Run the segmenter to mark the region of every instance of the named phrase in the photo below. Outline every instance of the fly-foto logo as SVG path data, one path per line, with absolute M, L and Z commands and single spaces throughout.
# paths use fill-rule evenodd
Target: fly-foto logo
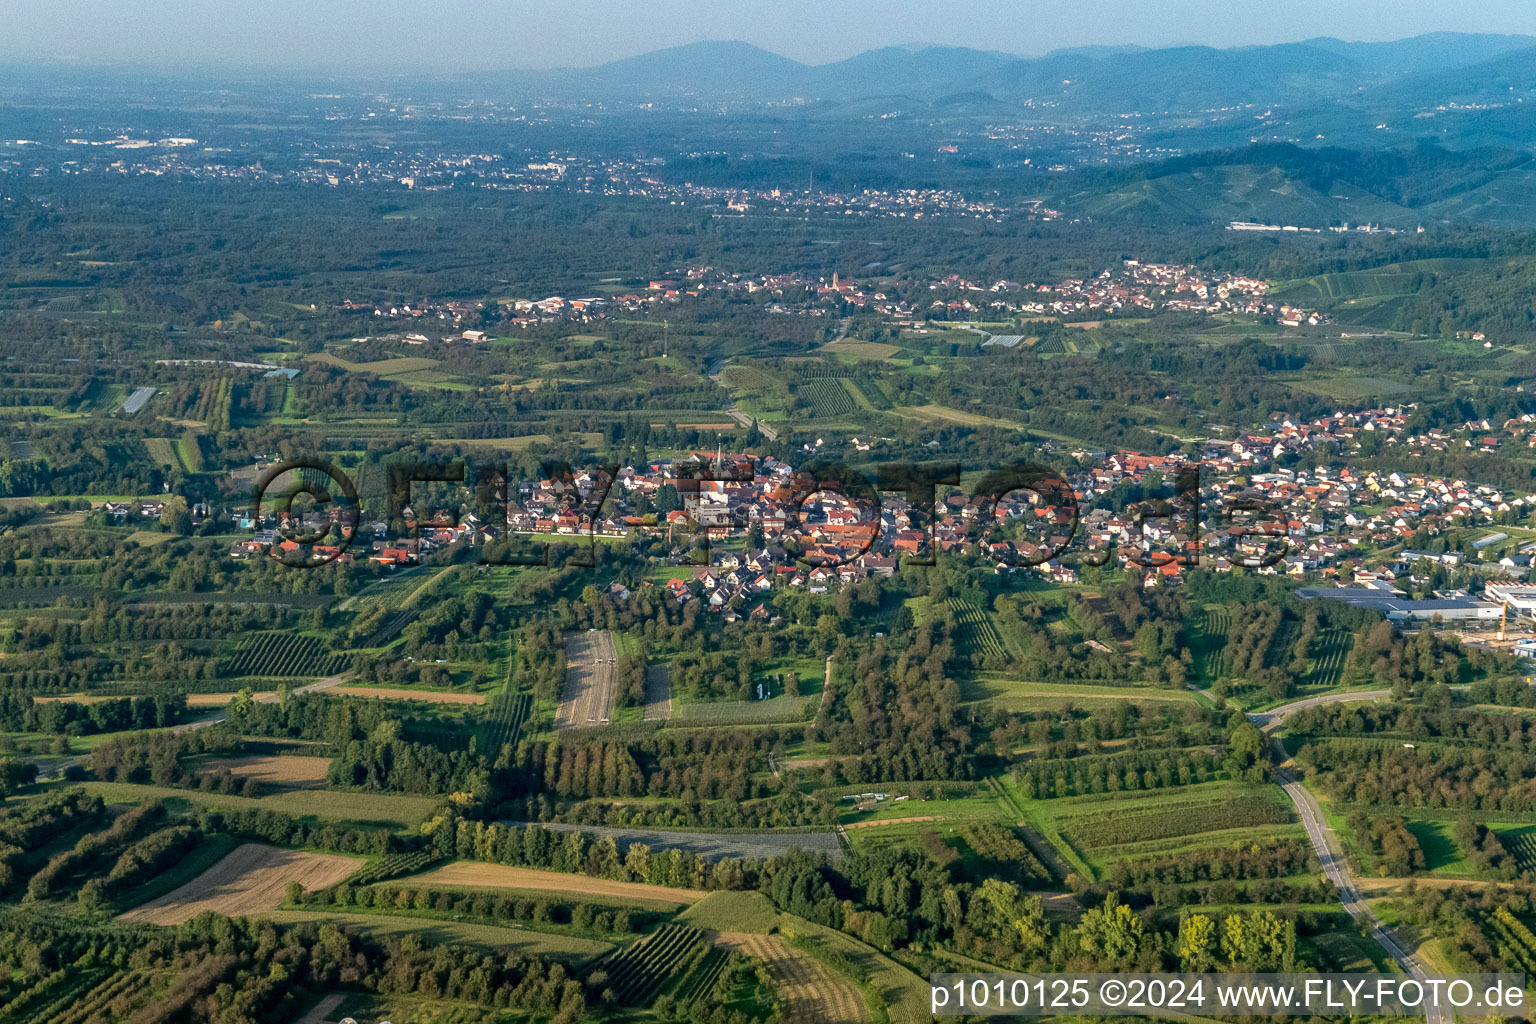
M 958 463 L 881 463 L 872 478 L 863 470 L 827 461 L 794 467 L 744 458 L 668 465 L 659 492 L 671 491 L 667 503 L 637 484 L 634 468 L 606 465 L 577 470 L 563 462 L 544 462 L 537 480 L 517 485 L 504 462 L 471 468 L 463 461 L 389 463 L 384 500 L 365 502 L 348 473 L 328 461 L 307 458 L 273 466 L 259 479 L 248 515 L 267 554 L 286 565 L 308 569 L 338 560 L 352 548 L 366 523 L 387 551 L 409 560 L 426 532 L 445 542 L 479 542 L 481 564 L 549 567 L 556 549 L 568 556 L 564 566 L 594 567 L 597 536 L 689 538 L 696 552 L 712 541 L 755 534 L 780 546 L 791 561 L 814 570 L 835 570 L 869 556 L 880 545 L 907 564 L 934 564 L 935 552 L 974 543 L 1001 566 L 1020 568 L 1053 564 L 1076 546 L 1079 564 L 1103 567 L 1119 551 L 1122 562 L 1152 570 L 1200 565 L 1206 535 L 1230 552 L 1232 564 L 1255 568 L 1274 566 L 1289 553 L 1294 516 L 1257 492 L 1216 486 L 1203 493 L 1201 464 L 1183 461 L 1115 512 L 1107 528 L 1083 537 L 1082 491 L 1053 467 L 1021 461 L 981 473 L 961 502 L 938 500 L 939 488 L 957 488 L 963 475 Z M 417 485 L 435 487 L 432 515 L 423 517 L 416 512 Z M 650 506 L 644 514 L 620 514 L 629 501 Z

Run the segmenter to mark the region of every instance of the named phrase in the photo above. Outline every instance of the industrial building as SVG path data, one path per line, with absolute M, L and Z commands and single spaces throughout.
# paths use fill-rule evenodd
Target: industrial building
M 1381 611 L 1389 621 L 1403 623 L 1412 622 L 1419 623 L 1435 621 L 1497 625 L 1503 610 L 1499 603 L 1462 597 L 1421 600 L 1410 599 L 1400 592 L 1354 587 L 1335 588 L 1302 588 L 1297 591 L 1297 596 L 1306 599 L 1324 598 Z M 1536 587 L 1531 590 L 1536 597 Z
M 1491 601 L 1506 604 L 1512 614 L 1536 618 L 1536 586 L 1507 583 L 1488 583 L 1484 589 L 1485 596 Z

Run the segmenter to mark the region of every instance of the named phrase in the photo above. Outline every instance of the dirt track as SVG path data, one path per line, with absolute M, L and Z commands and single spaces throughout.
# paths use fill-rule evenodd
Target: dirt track
M 474 862 L 458 861 L 425 873 L 400 880 L 397 884 L 413 886 L 450 887 L 510 888 L 647 900 L 677 904 L 690 904 L 702 898 L 706 892 L 637 883 L 606 880 L 577 875 Z
M 865 1024 L 873 1018 L 859 991 L 846 979 L 833 973 L 812 957 L 789 945 L 777 936 L 722 932 L 715 937 L 718 945 L 740 951 L 764 962 L 783 1009 L 786 1024 Z
M 298 1020 L 295 1024 L 326 1024 L 336 1019 L 335 1013 L 346 997 L 346 993 L 333 993 L 325 996 L 303 1017 Z
M 310 892 L 340 881 L 362 866 L 364 859 L 286 850 L 249 842 L 240 846 L 195 879 L 168 894 L 120 915 L 121 920 L 145 922 L 169 926 L 183 923 L 208 910 L 228 916 L 240 916 L 274 909 L 282 904 L 288 883 L 297 882 Z
M 567 634 L 567 678 L 555 719 L 555 730 L 562 730 L 610 723 L 617 700 L 616 648 L 613 634 L 605 631 Z

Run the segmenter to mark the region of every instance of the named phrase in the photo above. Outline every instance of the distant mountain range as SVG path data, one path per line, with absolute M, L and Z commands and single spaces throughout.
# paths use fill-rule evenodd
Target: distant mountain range
M 1456 222 L 1536 227 L 1536 127 L 1536 36 L 1438 33 L 1389 42 L 1364 43 L 1321 37 L 1294 43 L 1224 49 L 1202 46 L 1073 48 L 1033 58 L 959 47 L 923 46 L 884 47 L 826 65 L 807 65 L 742 42 L 699 42 L 582 70 L 508 73 L 498 84 L 519 93 L 608 102 L 650 100 L 701 105 L 775 104 L 776 117 L 864 139 L 850 126 L 892 115 L 925 124 L 1048 124 L 1114 131 L 1126 116 L 1137 117 L 1137 142 L 1145 152 L 1183 152 L 1180 158 L 1040 177 L 1040 163 L 1016 179 L 1019 187 L 1072 214 L 1155 223 L 1222 223 L 1233 219 L 1316 226 L 1368 222 L 1410 230 L 1421 224 Z M 978 145 L 980 168 L 990 156 Z
M 1356 101 L 1362 93 L 1384 103 L 1429 103 L 1444 95 L 1461 97 L 1460 102 L 1488 102 L 1536 85 L 1536 36 L 1436 33 L 1391 42 L 1362 44 L 1324 37 L 1296 43 L 1226 49 L 1198 46 L 1151 49 L 1136 47 L 1080 47 L 1031 58 L 960 47 L 886 47 L 828 64 L 809 66 L 743 42 L 701 42 L 648 53 L 591 68 L 538 72 L 504 72 L 491 77 L 520 92 L 602 100 L 625 98 L 779 102 L 795 100 L 836 104 L 887 97 L 934 105 L 954 96 L 1005 107 L 1027 104 L 1068 111 L 1139 112 L 1215 109 L 1249 103 L 1278 104 L 1292 110 L 1322 101 Z

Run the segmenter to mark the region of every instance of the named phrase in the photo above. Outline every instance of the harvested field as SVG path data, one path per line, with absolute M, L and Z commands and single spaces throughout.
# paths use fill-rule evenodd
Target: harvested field
M 166 895 L 120 915 L 120 919 L 169 926 L 181 924 L 208 910 L 228 916 L 241 916 L 275 909 L 282 904 L 288 883 L 297 882 L 310 892 L 341 881 L 365 863 L 361 858 L 292 851 L 249 842 L 238 847 L 202 875 Z
M 866 828 L 887 825 L 927 822 L 937 820 L 933 815 L 871 820 L 851 823 L 843 827 L 850 829 Z
M 331 758 L 308 756 L 247 756 L 209 759 L 200 766 L 203 771 L 214 772 L 226 769 L 239 779 L 254 778 L 260 783 L 291 788 L 319 788 L 323 786 L 331 762 Z
M 222 706 L 231 702 L 237 694 L 234 693 L 208 693 L 204 694 L 187 694 L 187 703 L 189 707 Z M 276 691 L 261 691 L 252 693 L 254 698 L 261 701 L 268 701 L 275 697 Z
M 1075 924 L 1081 920 L 1084 910 L 1071 893 L 1051 893 L 1047 892 L 1038 894 L 1041 898 L 1043 907 L 1048 917 L 1054 920 L 1064 920 Z
M 459 888 L 502 888 L 646 900 L 677 905 L 693 903 L 704 896 L 705 892 L 638 883 L 611 881 L 575 874 L 569 874 L 467 861 L 457 861 L 434 870 L 396 881 L 414 887 Z
M 676 849 L 697 853 L 711 861 L 727 857 L 750 858 L 769 858 L 781 856 L 796 848 L 825 854 L 835 861 L 843 855 L 834 831 L 802 832 L 702 832 L 621 828 L 554 823 L 544 823 L 542 827 L 555 831 L 580 831 L 593 838 L 613 837 L 623 853 L 631 843 L 643 843 L 654 851 Z
M 616 668 L 617 651 L 614 634 L 604 631 L 591 631 L 584 633 L 571 633 L 566 636 L 568 674 L 555 720 L 555 730 L 561 730 L 609 723 L 617 701 Z
M 722 932 L 716 938 L 716 944 L 742 952 L 763 962 L 782 1006 L 787 1024 L 856 1024 L 873 1020 L 865 1001 L 851 982 L 834 974 L 811 956 L 789 945 L 777 936 Z
M 397 688 L 354 686 L 336 686 L 327 690 L 331 695 L 387 699 L 408 700 L 446 704 L 479 705 L 486 703 L 486 695 L 477 693 L 432 691 L 406 688 Z

